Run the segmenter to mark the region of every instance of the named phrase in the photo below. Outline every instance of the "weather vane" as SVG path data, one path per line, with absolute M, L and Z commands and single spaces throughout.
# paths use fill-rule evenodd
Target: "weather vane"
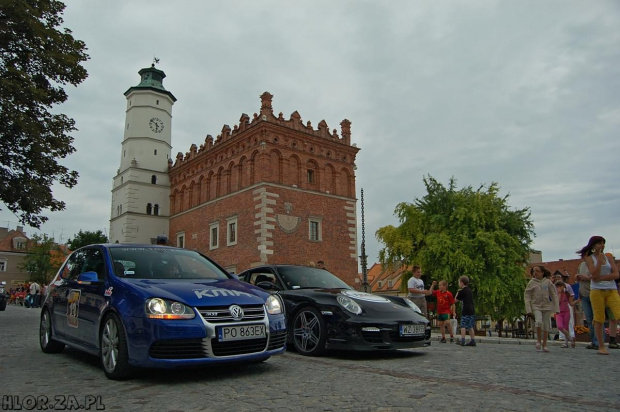
M 154 56 L 153 61 L 153 67 L 156 63 L 157 65 L 160 61 L 160 59 Z

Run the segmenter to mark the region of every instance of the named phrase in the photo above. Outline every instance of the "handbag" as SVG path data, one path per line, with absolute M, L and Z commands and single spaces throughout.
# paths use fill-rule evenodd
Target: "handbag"
M 457 334 L 458 322 L 455 318 L 451 318 L 450 321 L 450 325 L 452 329 L 453 335 L 455 335 Z

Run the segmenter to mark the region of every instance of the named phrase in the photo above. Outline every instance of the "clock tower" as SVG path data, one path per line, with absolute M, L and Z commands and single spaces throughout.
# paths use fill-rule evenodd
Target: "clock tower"
M 130 88 L 124 93 L 127 99 L 126 116 L 119 169 L 113 180 L 110 228 L 110 242 L 131 243 L 153 243 L 158 234 L 168 234 L 170 210 L 170 183 L 168 171 L 171 160 L 171 131 L 172 107 L 177 99 L 162 86 L 165 73 L 153 66 L 138 71 L 142 79 L 138 85 Z

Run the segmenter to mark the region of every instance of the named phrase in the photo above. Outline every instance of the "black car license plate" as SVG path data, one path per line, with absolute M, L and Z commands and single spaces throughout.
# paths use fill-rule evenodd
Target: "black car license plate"
M 404 325 L 400 325 L 400 335 L 403 336 L 411 336 L 424 335 L 425 331 L 425 325 L 416 325 L 406 324 Z

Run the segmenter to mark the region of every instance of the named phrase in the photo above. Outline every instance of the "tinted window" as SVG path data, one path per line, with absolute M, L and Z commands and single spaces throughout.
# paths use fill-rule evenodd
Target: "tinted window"
M 350 289 L 350 287 L 344 282 L 326 270 L 307 267 L 279 267 L 278 271 L 286 285 L 288 289 L 311 288 L 340 289 Z
M 118 262 L 124 266 L 114 270 L 117 275 L 122 271 L 122 277 L 151 279 L 227 279 L 228 275 L 205 257 L 194 251 L 184 249 L 153 247 L 114 247 L 109 249 L 116 268 Z
M 76 280 L 80 273 L 86 259 L 86 253 L 84 249 L 74 252 L 68 259 L 66 264 L 61 273 L 61 277 L 64 279 L 71 279 Z

